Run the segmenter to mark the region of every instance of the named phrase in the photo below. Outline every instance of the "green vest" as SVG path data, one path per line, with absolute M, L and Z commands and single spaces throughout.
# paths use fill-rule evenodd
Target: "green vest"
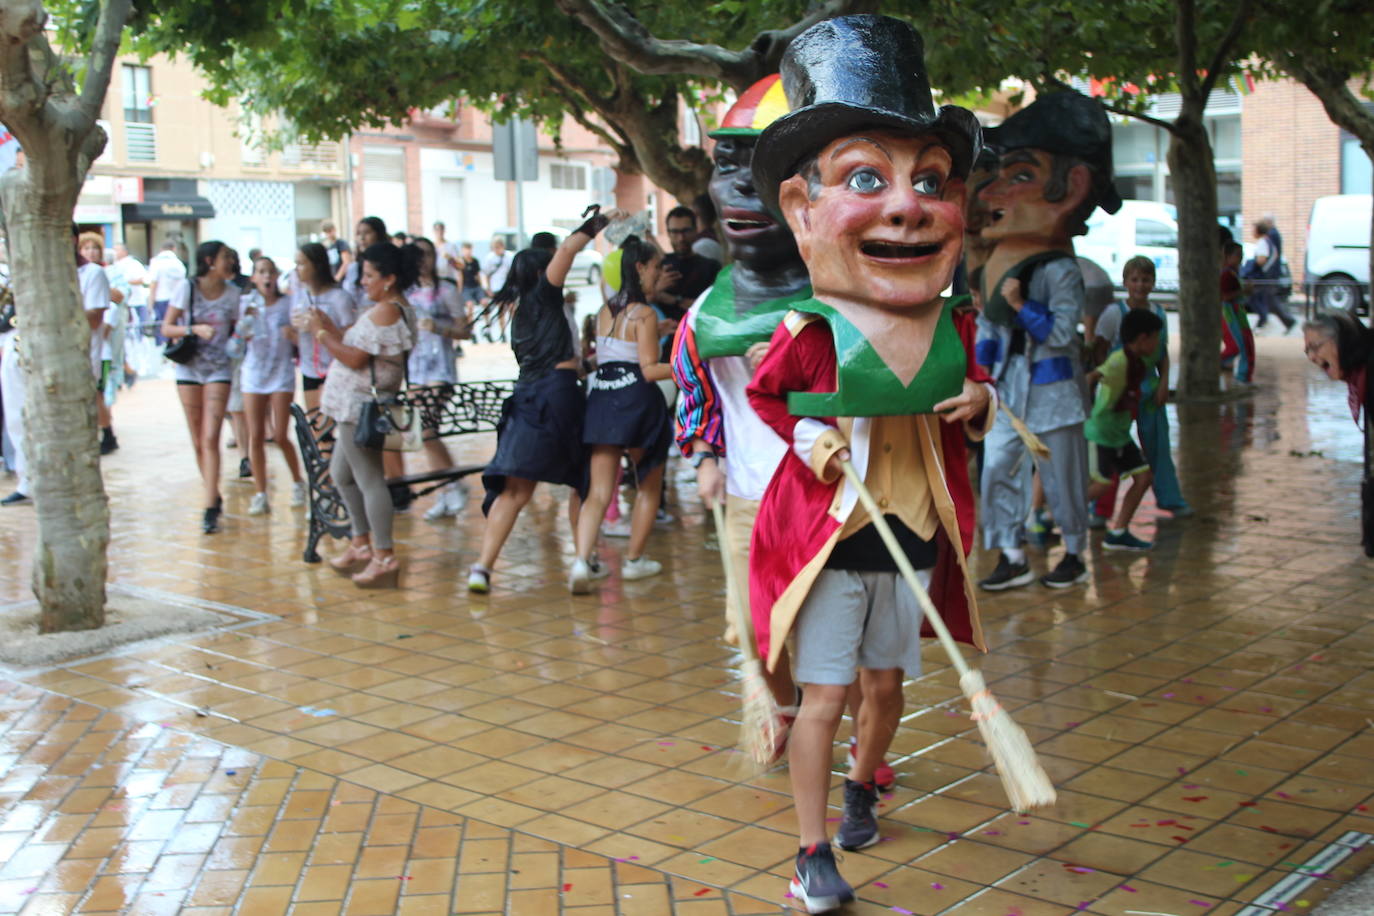
M 720 270 L 712 287 L 697 313 L 694 327 L 698 353 L 702 359 L 744 355 L 753 344 L 769 341 L 783 318 L 797 303 L 810 298 L 812 292 L 809 284 L 786 296 L 761 302 L 743 315 L 736 314 L 732 264 Z
M 829 324 L 837 353 L 838 381 L 836 392 L 789 392 L 788 407 L 791 415 L 813 417 L 856 417 L 932 413 L 934 405 L 962 393 L 967 367 L 966 351 L 952 319 L 953 304 L 944 299 L 928 355 L 910 385 L 903 385 L 860 331 L 848 319 L 831 307 L 813 298 L 793 305 L 794 310 L 822 316 Z

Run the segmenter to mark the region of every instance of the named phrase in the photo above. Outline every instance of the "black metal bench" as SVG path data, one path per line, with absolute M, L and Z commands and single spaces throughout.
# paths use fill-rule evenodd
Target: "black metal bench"
M 330 476 L 329 466 L 334 444 L 334 420 L 314 410 L 308 412 L 294 403 L 292 409 L 298 442 L 309 486 L 309 531 L 303 558 L 308 564 L 321 562 L 316 546 L 324 535 L 340 538 L 350 536 L 348 512 Z M 495 431 L 506 399 L 513 393 L 514 380 L 461 382 L 455 385 L 413 388 L 401 395 L 404 401 L 419 408 L 423 428 L 441 438 Z M 388 486 L 413 488 L 417 496 L 427 494 L 463 477 L 481 473 L 486 464 L 459 465 L 440 471 L 429 471 L 388 479 Z

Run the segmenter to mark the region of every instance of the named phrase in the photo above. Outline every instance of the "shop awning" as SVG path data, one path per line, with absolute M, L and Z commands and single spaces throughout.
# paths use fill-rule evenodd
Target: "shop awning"
M 147 200 L 136 203 L 127 203 L 122 205 L 122 216 L 124 222 L 140 222 L 160 220 L 210 219 L 215 217 L 216 213 L 214 206 L 208 199 L 198 196 L 191 196 L 181 198 L 161 200 Z

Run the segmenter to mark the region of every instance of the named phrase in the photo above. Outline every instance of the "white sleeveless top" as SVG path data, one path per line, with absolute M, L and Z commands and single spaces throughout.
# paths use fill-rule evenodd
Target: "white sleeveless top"
M 620 318 L 624 317 L 627 321 L 631 313 L 643 306 L 637 305 L 626 310 L 614 318 L 608 334 L 598 336 L 596 354 L 598 366 L 618 362 L 639 363 L 638 342 L 620 339 L 613 335 Z

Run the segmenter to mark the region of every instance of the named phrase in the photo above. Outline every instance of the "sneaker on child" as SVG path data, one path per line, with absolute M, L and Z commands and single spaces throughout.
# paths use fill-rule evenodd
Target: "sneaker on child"
M 999 591 L 1027 585 L 1033 581 L 1034 575 L 1027 562 L 1023 560 L 1016 563 L 1011 562 L 1003 552 L 994 570 L 989 576 L 978 582 L 979 587 L 988 591 Z
M 1040 578 L 1040 583 L 1046 587 L 1060 589 L 1068 588 L 1087 581 L 1088 577 L 1088 570 L 1077 554 L 1066 553 L 1054 570 Z
M 248 514 L 252 516 L 264 515 L 270 513 L 270 505 L 268 501 L 268 496 L 266 492 L 256 492 L 253 497 L 248 510 Z
M 1119 531 L 1108 531 L 1103 540 L 1104 549 L 1111 551 L 1134 551 L 1139 552 L 1148 551 L 1153 547 L 1152 543 L 1138 538 L 1131 534 L 1127 528 Z
M 880 839 L 877 819 L 878 793 L 875 783 L 861 783 L 846 778 L 844 782 L 844 806 L 842 822 L 836 836 L 836 843 L 847 851 L 856 851 L 876 844 Z
M 642 556 L 638 558 L 626 560 L 622 567 L 621 575 L 623 580 L 634 580 L 654 576 L 661 572 L 662 568 L 660 563 L 647 557 Z

